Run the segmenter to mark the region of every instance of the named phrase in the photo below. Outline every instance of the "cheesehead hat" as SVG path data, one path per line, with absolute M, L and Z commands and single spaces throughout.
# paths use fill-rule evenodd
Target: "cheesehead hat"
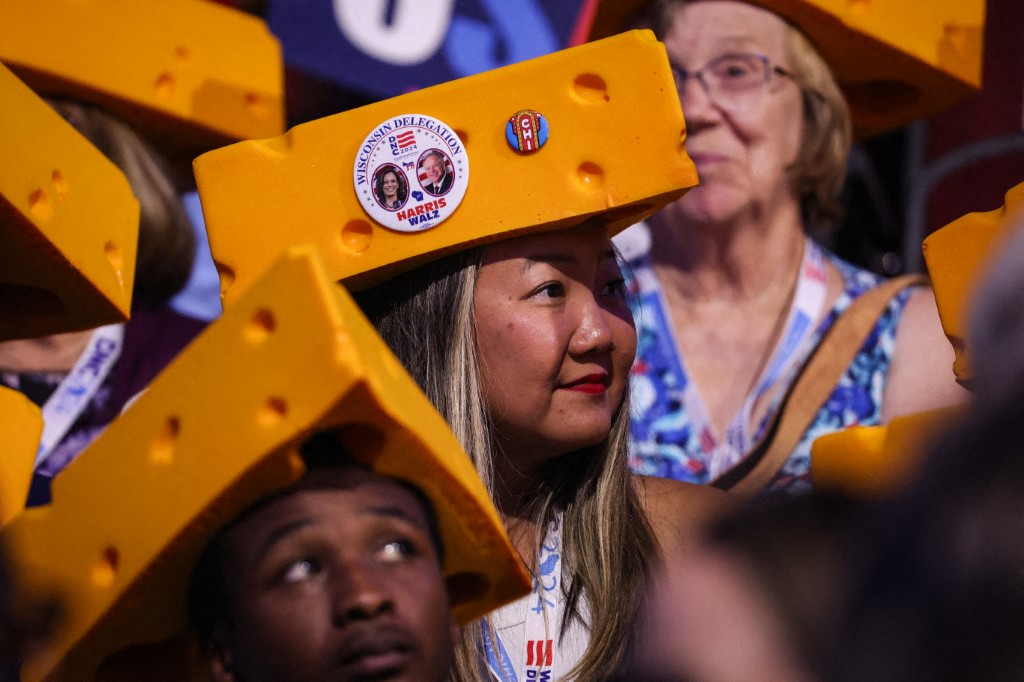
M 684 148 L 685 127 L 664 48 L 649 31 L 635 31 L 404 95 L 297 126 L 279 138 L 238 143 L 201 156 L 193 163 L 214 259 L 221 271 L 223 300 L 229 304 L 291 243 L 314 243 L 320 248 L 330 275 L 357 289 L 370 286 L 420 263 L 469 246 L 528 233 L 565 228 L 597 216 L 613 233 L 650 215 L 697 183 L 696 171 Z M 385 202 L 379 182 L 392 174 L 398 177 L 398 197 Z M 427 169 L 432 162 L 447 169 L 439 187 L 432 184 Z
M 296 448 L 314 432 L 336 430 L 349 452 L 379 473 L 417 485 L 434 504 L 446 552 L 444 570 L 456 620 L 464 623 L 526 593 L 530 586 L 488 495 L 471 462 L 443 421 L 384 345 L 343 288 L 332 281 L 311 248 L 289 250 L 258 283 L 161 373 L 146 392 L 53 482 L 51 505 L 26 510 L 4 529 L 18 581 L 29 596 L 57 591 L 65 605 L 64 619 L 52 639 L 24 666 L 22 680 L 94 680 L 99 668 L 122 679 L 199 679 L 189 652 L 185 607 L 189 577 L 203 548 L 224 524 L 255 502 L 296 482 L 306 470 Z
M 857 495 L 887 494 L 897 490 L 912 479 L 928 449 L 950 425 L 962 421 L 966 413 L 964 405 L 897 417 L 887 425 L 854 427 L 820 437 L 812 444 L 811 467 L 816 485 L 840 488 Z M 991 211 L 967 214 L 931 234 L 922 245 L 943 330 L 956 352 L 952 370 L 958 382 L 968 387 L 974 375 L 971 365 L 967 330 L 973 300 L 993 258 L 1000 252 L 999 246 L 1013 217 L 1024 215 L 1024 183 L 1007 191 L 1004 207 Z
M 139 220 L 139 206 L 123 173 L 108 159 L 11 72 L 0 63 L 0 149 L 4 150 L 0 171 L 0 341 L 40 336 L 89 328 L 126 320 L 130 314 Z
M 976 91 L 981 85 L 985 0 L 906 0 L 902 2 L 883 2 L 867 0 L 744 0 L 776 13 L 801 30 L 827 61 L 850 106 L 856 136 L 864 137 L 924 118 Z M 596 40 L 617 31 L 630 16 L 652 4 L 649 0 L 604 0 L 598 5 L 590 36 Z
M 1024 215 L 1024 182 L 1012 188 L 1006 193 L 1004 206 L 992 211 L 967 214 L 934 232 L 925 239 L 922 245 L 925 261 L 935 294 L 936 303 L 943 330 L 953 347 L 955 354 L 953 371 L 959 383 L 968 385 L 972 376 L 969 349 L 967 343 L 967 331 L 972 298 L 990 260 L 999 252 L 997 246 L 1003 237 L 1012 218 Z
M 20 513 L 24 507 L 28 494 L 33 473 L 33 468 L 43 428 L 42 414 L 39 408 L 20 392 L 0 386 L 0 433 L 4 433 L 4 446 L 0 453 L 0 471 L 4 472 L 0 478 L 0 527 Z
M 886 425 L 854 426 L 820 436 L 813 441 L 811 451 L 811 471 L 816 489 L 836 489 L 858 497 L 875 497 L 893 494 L 913 481 L 924 460 L 929 449 L 950 426 L 963 420 L 967 412 L 966 406 L 962 405 L 897 416 Z
M 283 69 L 279 44 L 259 18 L 208 0 L 4 0 L 0 13 L 0 58 L 40 94 L 64 96 L 101 105 L 133 126 L 174 157 L 190 159 L 202 151 L 241 139 L 279 134 L 283 128 Z

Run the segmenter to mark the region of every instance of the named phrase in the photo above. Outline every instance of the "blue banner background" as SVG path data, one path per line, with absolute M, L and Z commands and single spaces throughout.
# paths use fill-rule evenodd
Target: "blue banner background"
M 568 46 L 587 0 L 274 0 L 268 5 L 267 18 L 270 29 L 282 42 L 286 62 L 293 67 L 375 98 L 384 98 L 542 55 Z M 375 40 L 372 48 L 361 48 L 349 39 L 336 16 L 335 4 L 362 3 L 376 10 L 372 21 L 363 27 L 348 26 L 358 40 L 360 33 L 391 38 L 397 55 L 387 55 L 388 40 Z M 425 7 L 441 8 L 437 15 L 431 15 L 435 25 L 422 33 L 409 32 L 408 17 L 423 12 Z M 421 51 L 414 62 L 402 64 L 397 53 L 408 49 Z M 405 16 L 405 31 L 398 30 Z M 408 39 L 397 40 L 400 34 Z M 415 44 L 422 36 L 422 45 Z

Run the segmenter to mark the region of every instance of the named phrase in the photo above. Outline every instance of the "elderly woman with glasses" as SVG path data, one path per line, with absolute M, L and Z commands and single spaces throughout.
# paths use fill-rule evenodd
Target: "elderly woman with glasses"
M 701 184 L 651 219 L 646 229 L 629 232 L 619 246 L 632 265 L 639 297 L 637 362 L 635 366 L 631 462 L 635 472 L 730 488 L 748 496 L 794 495 L 810 489 L 810 444 L 820 434 L 857 424 L 879 424 L 898 414 L 949 404 L 962 398 L 950 370 L 953 354 L 941 332 L 932 292 L 926 287 L 893 287 L 881 297 L 856 343 L 847 342 L 847 350 L 815 353 L 829 336 L 853 338 L 849 329 L 836 326 L 852 303 L 883 283 L 880 278 L 847 264 L 814 243 L 804 231 L 835 221 L 851 136 L 848 108 L 827 64 L 801 32 L 771 11 L 745 2 L 661 0 L 655 3 L 652 22 L 672 61 L 687 126 L 686 148 L 697 167 Z M 839 357 L 844 352 L 850 359 L 813 361 L 839 363 L 838 369 L 801 372 L 815 355 Z

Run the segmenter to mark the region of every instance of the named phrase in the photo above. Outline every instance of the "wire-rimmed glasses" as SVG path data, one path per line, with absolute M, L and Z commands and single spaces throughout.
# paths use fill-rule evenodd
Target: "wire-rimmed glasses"
M 725 106 L 731 106 L 738 103 L 751 94 L 760 90 L 771 81 L 774 74 L 794 79 L 794 74 L 773 63 L 766 56 L 754 53 L 729 53 L 712 59 L 699 69 L 687 70 L 673 67 L 672 71 L 680 99 L 684 99 L 686 84 L 694 79 L 700 82 L 709 98 L 716 103 Z

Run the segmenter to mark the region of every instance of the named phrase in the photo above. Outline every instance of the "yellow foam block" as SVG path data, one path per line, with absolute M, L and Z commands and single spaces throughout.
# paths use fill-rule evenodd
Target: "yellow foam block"
M 23 510 L 31 482 L 34 463 L 43 427 L 40 409 L 20 392 L 0 387 L 0 431 L 4 438 L 4 445 L 0 452 L 0 526 L 7 523 Z
M 925 261 L 933 286 L 941 324 L 955 351 L 953 370 L 958 381 L 966 383 L 972 377 L 966 340 L 970 302 L 975 288 L 984 274 L 986 264 L 997 253 L 996 246 L 1010 217 L 1024 211 L 1024 182 L 1006 192 L 1004 206 L 992 211 L 967 214 L 929 235 L 922 244 Z
M 446 549 L 445 574 L 452 588 L 453 614 L 462 623 L 527 592 L 529 583 L 475 469 L 443 421 L 374 332 L 346 292 L 330 280 L 312 250 L 300 247 L 287 253 L 248 294 L 190 345 L 101 437 L 54 480 L 52 505 L 26 510 L 5 529 L 19 578 L 32 593 L 56 591 L 64 597 L 65 616 L 52 640 L 23 669 L 23 679 L 91 680 L 101 662 L 135 642 L 182 642 L 187 581 L 199 553 L 216 530 L 250 504 L 296 481 L 305 471 L 295 447 L 315 429 L 340 428 L 346 447 L 380 473 L 405 479 L 420 487 L 434 504 Z M 153 645 L 153 656 L 126 656 L 143 665 L 160 659 L 161 645 Z M 124 679 L 155 679 L 140 669 Z M 180 667 L 188 657 L 180 652 L 175 661 Z
M 664 48 L 649 31 L 636 31 L 419 91 L 298 126 L 280 138 L 239 143 L 198 157 L 194 167 L 214 258 L 221 272 L 224 301 L 232 301 L 264 270 L 282 248 L 295 243 L 318 244 L 331 275 L 356 288 L 369 286 L 427 259 L 470 245 L 517 233 L 563 228 L 600 213 L 613 232 L 641 220 L 697 183 L 696 169 L 684 150 L 684 124 Z M 470 171 L 464 200 L 449 218 L 432 229 L 413 233 L 396 232 L 376 223 L 360 205 L 352 173 L 365 138 L 379 127 L 405 114 L 432 117 L 458 133 L 464 145 Z M 547 119 L 551 133 L 545 146 L 528 155 L 514 150 L 505 138 L 508 119 L 524 108 L 535 110 Z
M 981 85 L 985 0 L 932 0 L 916 2 L 877 2 L 870 0 L 754 0 L 760 4 L 779 13 L 804 31 L 829 63 L 850 105 L 856 134 L 865 136 L 933 115 L 946 106 L 976 91 Z
M 811 40 L 831 67 L 849 102 L 856 136 L 864 137 L 929 116 L 978 89 L 981 84 L 985 9 L 984 0 L 935 0 L 907 2 L 886 2 L 867 0 L 747 0 L 780 15 L 802 30 Z M 602 0 L 596 10 L 591 35 L 598 38 L 617 30 L 625 19 L 648 4 L 650 0 Z
M 815 488 L 837 488 L 859 497 L 892 493 L 905 485 L 915 474 L 928 448 L 943 431 L 957 422 L 965 412 L 966 406 L 956 406 L 894 418 L 887 426 L 858 426 L 821 436 L 813 441 L 811 452 L 811 475 Z
M 236 140 L 280 134 L 283 129 L 283 79 L 280 46 L 260 19 L 209 0 L 4 0 L 0 12 L 0 57 L 40 93 L 63 95 L 99 104 L 116 113 L 167 149 L 190 158 L 198 153 Z
M 0 147 L 4 156 L 0 168 L 0 340 L 31 337 L 94 327 L 127 319 L 130 312 L 140 209 L 122 172 L 7 69 L 0 65 Z

